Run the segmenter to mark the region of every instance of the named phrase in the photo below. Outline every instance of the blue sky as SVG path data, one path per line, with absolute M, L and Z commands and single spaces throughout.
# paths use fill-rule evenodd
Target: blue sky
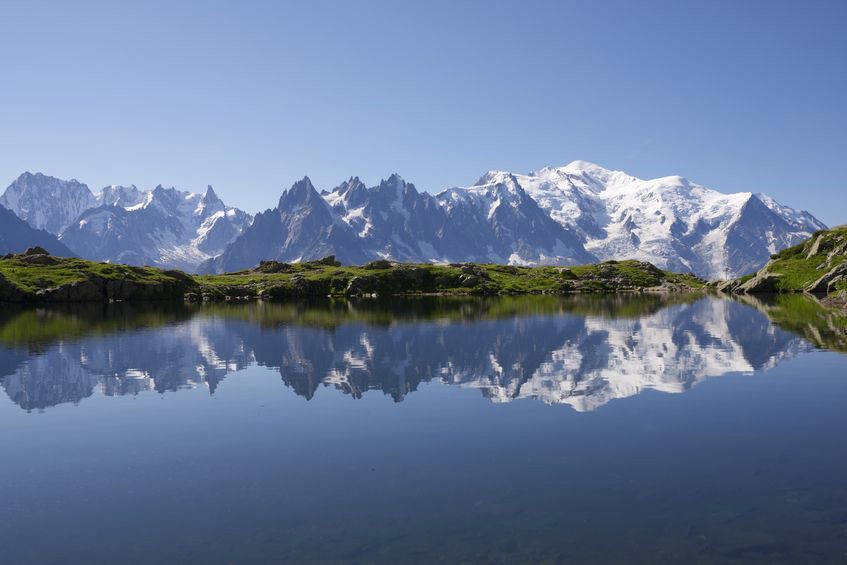
M 353 174 L 372 184 L 396 171 L 425 191 L 472 183 L 488 168 L 524 172 L 581 158 L 647 178 L 675 174 L 723 191 L 766 191 L 788 205 L 808 209 L 829 224 L 847 223 L 847 34 L 847 1 L 717 1 L 393 2 L 50 2 L 6 0 L 0 20 L 0 184 L 5 185 L 25 169 L 84 181 L 94 189 L 113 182 L 149 188 L 160 183 L 198 191 L 211 183 L 227 202 L 253 212 L 273 206 L 282 190 L 307 173 L 319 188 L 330 188 Z

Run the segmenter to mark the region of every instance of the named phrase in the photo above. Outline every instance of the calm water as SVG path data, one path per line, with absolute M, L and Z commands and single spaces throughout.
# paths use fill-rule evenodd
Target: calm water
M 831 562 L 847 562 L 847 355 L 847 322 L 812 301 L 798 297 L 742 303 L 708 297 L 632 297 L 567 299 L 547 297 L 488 300 L 430 299 L 280 305 L 260 304 L 167 309 L 108 306 L 3 311 L 0 315 L 0 563 L 253 563 L 286 562 L 362 563 Z

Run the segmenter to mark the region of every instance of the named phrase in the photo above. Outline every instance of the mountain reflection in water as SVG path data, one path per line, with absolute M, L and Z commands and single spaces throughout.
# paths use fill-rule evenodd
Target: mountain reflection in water
M 813 298 L 781 297 L 768 302 L 751 299 L 743 302 L 715 297 L 638 295 L 630 296 L 531 297 L 483 299 L 432 297 L 386 301 L 329 301 L 307 304 L 260 303 L 144 308 L 120 304 L 6 311 L 0 319 L 0 376 L 6 395 L 25 410 L 41 410 L 64 403 L 77 403 L 98 391 L 107 396 L 171 391 L 204 385 L 214 394 L 227 375 L 254 364 L 278 370 L 286 386 L 309 400 L 323 384 L 358 398 L 367 391 L 380 390 L 399 402 L 422 382 L 437 381 L 478 390 L 493 403 L 531 398 L 552 404 L 567 404 L 579 411 L 592 411 L 614 399 L 634 396 L 647 389 L 677 394 L 710 377 L 769 369 L 786 358 L 816 347 L 845 348 L 845 319 L 822 308 Z

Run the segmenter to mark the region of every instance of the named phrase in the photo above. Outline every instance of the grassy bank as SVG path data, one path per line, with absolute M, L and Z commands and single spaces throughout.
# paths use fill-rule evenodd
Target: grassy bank
M 405 264 L 375 261 L 363 266 L 341 266 L 332 258 L 295 264 L 264 262 L 255 269 L 219 275 L 190 275 L 177 271 L 103 263 L 49 256 L 38 249 L 27 253 L 0 258 L 0 301 L 18 302 L 134 301 L 176 299 L 191 301 L 262 298 L 272 299 L 293 297 L 433 294 L 460 295 L 547 294 L 628 292 L 648 290 L 689 291 L 704 288 L 705 282 L 689 274 L 678 274 L 660 270 L 648 263 L 633 261 L 613 261 L 592 265 L 569 267 L 522 267 L 480 264 Z
M 789 293 L 804 292 L 834 295 L 847 292 L 847 225 L 817 232 L 804 243 L 781 251 L 773 256 L 769 262 L 758 272 L 724 284 L 722 289 L 734 292 L 766 292 Z

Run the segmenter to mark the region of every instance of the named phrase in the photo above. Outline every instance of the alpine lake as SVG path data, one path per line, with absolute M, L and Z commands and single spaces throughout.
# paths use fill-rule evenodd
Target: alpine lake
M 729 299 L 712 294 L 637 294 L 474 298 L 436 297 L 170 305 L 86 304 L 2 308 L 0 319 L 0 562 L 9 564 L 336 563 L 847 563 L 847 316 L 800 295 Z

